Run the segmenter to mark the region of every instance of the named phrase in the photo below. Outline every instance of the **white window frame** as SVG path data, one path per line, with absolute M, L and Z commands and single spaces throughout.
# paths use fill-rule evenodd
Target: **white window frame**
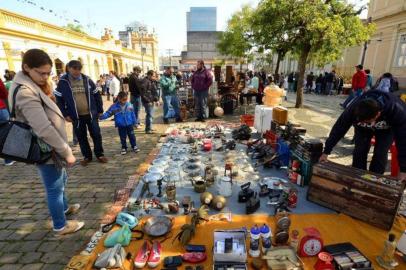
M 401 53 L 401 47 L 404 43 L 406 46 L 406 32 L 402 32 L 404 33 L 399 33 L 399 39 L 397 43 L 396 50 L 395 56 L 396 54 L 396 56 L 394 60 L 394 67 L 402 68 L 406 68 L 406 49 L 404 54 Z M 404 65 L 399 65 L 399 59 L 402 55 L 404 57 L 403 64 Z

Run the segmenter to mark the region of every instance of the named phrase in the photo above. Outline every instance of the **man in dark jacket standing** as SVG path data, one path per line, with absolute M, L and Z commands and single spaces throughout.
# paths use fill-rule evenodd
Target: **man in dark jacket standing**
M 325 161 L 335 145 L 342 139 L 352 125 L 354 125 L 355 131 L 355 145 L 353 153 L 353 161 L 352 166 L 363 170 L 367 170 L 367 157 L 370 149 L 372 136 L 375 136 L 375 143 L 374 152 L 369 170 L 376 173 L 384 174 L 388 157 L 388 151 L 394 139 L 398 150 L 398 158 L 400 169 L 399 179 L 406 182 L 406 104 L 397 97 L 390 93 L 384 93 L 380 91 L 370 90 L 354 100 L 341 115 L 333 127 L 326 141 L 323 155 L 321 156 L 320 161 Z
M 204 122 L 204 119 L 208 117 L 208 108 L 207 104 L 208 98 L 208 91 L 213 81 L 212 75 L 206 68 L 202 59 L 197 62 L 197 69 L 194 73 L 191 78 L 191 85 L 194 92 L 196 115 L 197 119 L 195 120 Z
M 129 85 L 129 92 L 131 93 L 130 100 L 130 101 L 133 105 L 137 123 L 136 128 L 140 125 L 139 117 L 139 113 L 141 105 L 140 88 L 141 90 L 141 80 L 139 77 L 141 72 L 141 68 L 137 66 L 133 68 L 133 73 L 130 75 L 128 83 Z
M 92 161 L 92 153 L 87 136 L 88 129 L 94 144 L 94 153 L 99 162 L 106 163 L 107 159 L 104 155 L 101 132 L 98 121 L 99 115 L 103 114 L 103 105 L 101 96 L 94 83 L 89 77 L 81 73 L 82 65 L 80 61 L 72 60 L 67 65 L 67 74 L 62 76 L 55 91 L 54 91 L 58 105 L 66 120 L 73 123 L 75 133 L 78 139 L 81 151 L 84 158 L 80 163 L 85 166 Z
M 145 124 L 145 131 L 148 135 L 153 132 L 152 128 L 153 116 L 154 107 L 154 103 L 159 101 L 159 99 L 156 81 L 157 80 L 155 71 L 149 70 L 146 77 L 142 80 L 141 84 L 140 93 L 142 103 L 144 107 L 146 113 Z

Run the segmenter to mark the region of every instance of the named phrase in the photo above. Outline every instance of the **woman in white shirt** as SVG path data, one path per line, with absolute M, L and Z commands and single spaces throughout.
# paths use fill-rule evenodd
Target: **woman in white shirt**
M 117 77 L 115 72 L 111 70 L 109 76 L 110 74 L 111 81 L 109 85 L 109 91 L 110 93 L 113 97 L 113 101 L 115 101 L 118 95 L 118 94 L 121 90 L 120 82 Z

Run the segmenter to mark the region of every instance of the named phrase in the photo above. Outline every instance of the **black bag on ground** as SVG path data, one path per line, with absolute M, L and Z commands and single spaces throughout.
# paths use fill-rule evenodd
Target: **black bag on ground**
M 42 164 L 48 161 L 52 156 L 52 151 L 51 147 L 36 136 L 33 132 L 31 127 L 24 123 L 12 120 L 7 121 L 0 121 L 0 157 L 6 159 L 31 164 Z M 15 104 L 16 96 L 21 86 L 22 85 L 18 85 L 13 94 L 13 107 L 11 108 L 10 119 L 15 119 Z

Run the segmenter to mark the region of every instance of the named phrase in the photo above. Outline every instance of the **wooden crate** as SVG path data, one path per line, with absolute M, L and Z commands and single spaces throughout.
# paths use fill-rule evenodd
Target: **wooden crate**
M 396 179 L 349 167 L 330 162 L 316 164 L 313 167 L 313 172 L 307 195 L 308 200 L 366 222 L 370 224 L 387 230 L 391 229 L 401 201 L 405 184 L 396 180 Z M 368 175 L 376 178 L 365 177 Z
M 274 121 L 280 125 L 286 125 L 288 121 L 288 110 L 285 108 L 278 106 L 274 108 L 273 107 L 272 114 L 272 120 Z

